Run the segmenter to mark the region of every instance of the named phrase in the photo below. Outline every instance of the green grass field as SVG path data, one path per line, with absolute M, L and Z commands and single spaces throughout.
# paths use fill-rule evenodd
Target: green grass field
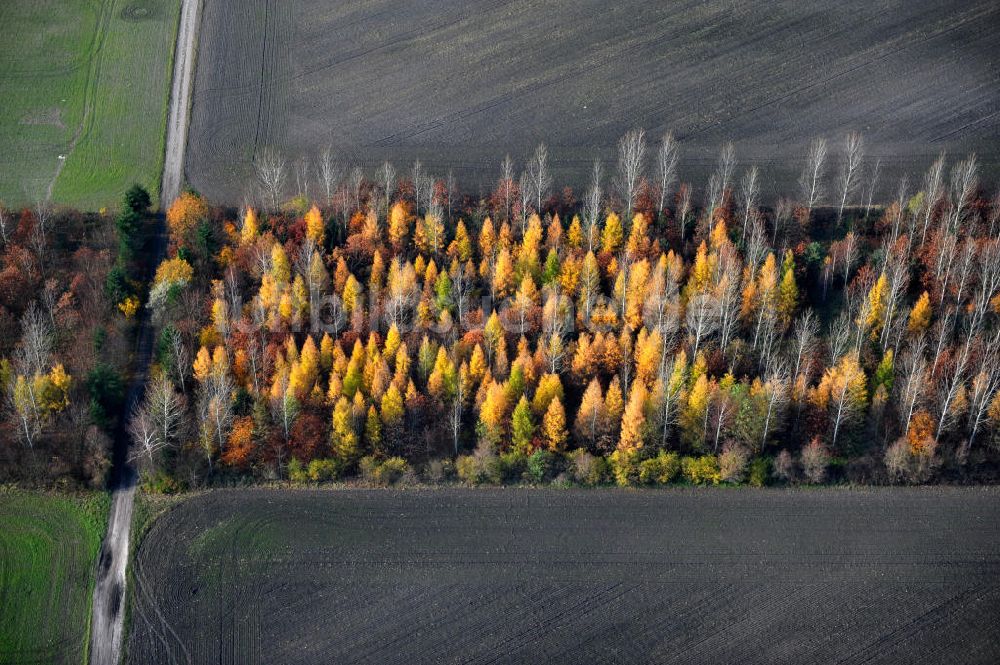
M 53 495 L 0 490 L 0 664 L 29 663 L 85 663 L 89 634 L 89 619 L 96 562 L 106 523 L 109 500 L 107 495 L 94 493 L 83 497 Z
M 116 203 L 123 191 L 135 181 L 145 185 L 157 197 L 162 169 L 167 103 L 180 0 L 6 0 L 0 4 L 0 24 L 4 30 L 0 48 L 0 201 L 12 207 L 51 197 L 52 202 L 91 210 Z

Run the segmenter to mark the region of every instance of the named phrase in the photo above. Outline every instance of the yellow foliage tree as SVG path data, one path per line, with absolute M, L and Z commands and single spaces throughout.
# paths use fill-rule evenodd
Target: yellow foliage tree
M 917 300 L 912 309 L 909 316 L 907 329 L 910 334 L 916 335 L 926 330 L 929 326 L 932 315 L 929 293 L 925 290 Z
M 285 284 L 289 282 L 291 278 L 291 267 L 288 256 L 282 244 L 276 241 L 272 246 L 271 257 L 271 275 L 277 284 Z
M 724 220 L 720 218 L 713 228 L 709 238 L 713 252 L 718 252 L 725 246 L 731 244 L 729 239 L 727 226 Z
M 827 369 L 818 385 L 812 394 L 812 401 L 817 407 L 828 410 L 833 425 L 832 442 L 835 446 L 839 433 L 843 427 L 844 423 L 848 422 L 862 410 L 867 402 L 867 378 L 859 363 L 857 354 L 851 353 L 843 357 L 838 364 Z
M 631 452 L 642 448 L 646 424 L 645 411 L 648 392 L 643 382 L 635 380 L 630 391 L 629 399 L 622 416 L 620 441 L 617 450 L 625 452 Z
M 590 382 L 581 399 L 580 405 L 577 411 L 574 427 L 574 432 L 578 440 L 592 448 L 596 446 L 598 436 L 603 425 L 607 418 L 600 383 L 596 377 Z
M 689 449 L 700 450 L 704 442 L 707 415 L 711 392 L 711 386 L 706 375 L 702 372 L 697 377 L 688 393 L 686 402 L 680 412 L 679 420 L 682 441 Z
M 167 224 L 172 239 L 178 245 L 187 243 L 191 234 L 200 221 L 208 217 L 209 210 L 207 203 L 199 196 L 190 192 L 184 192 L 172 203 L 167 212 Z
M 206 347 L 202 346 L 199 350 L 193 364 L 194 376 L 199 382 L 203 382 L 211 376 L 213 367 L 211 355 Z
M 331 438 L 332 450 L 335 458 L 345 467 L 352 465 L 360 455 L 358 436 L 356 431 L 352 405 L 345 396 L 341 396 L 334 407 L 332 419 Z
M 349 274 L 343 290 L 342 299 L 345 312 L 350 316 L 358 306 L 362 304 L 362 287 L 352 274 Z
M 248 207 L 244 215 L 243 223 L 240 234 L 240 243 L 245 246 L 254 242 L 259 234 L 259 226 L 256 213 L 252 207 Z
M 462 263 L 469 261 L 472 257 L 472 244 L 465 224 L 463 220 L 459 220 L 456 226 L 455 235 L 454 239 L 449 247 L 449 253 L 453 259 L 457 260 Z
M 566 243 L 569 248 L 575 250 L 582 249 L 584 241 L 584 235 L 580 219 L 578 215 L 574 215 L 566 235 Z
M 863 325 L 870 331 L 873 338 L 877 338 L 882 330 L 887 312 L 886 311 L 887 304 L 886 299 L 888 284 L 886 274 L 882 273 L 870 290 L 867 297 L 867 304 L 863 314 Z
M 777 307 L 779 318 L 782 328 L 787 329 L 791 323 L 797 307 L 799 295 L 794 273 L 794 257 L 791 250 L 787 250 L 785 256 L 782 279 L 778 288 L 778 296 Z
M 127 320 L 131 320 L 138 311 L 140 302 L 137 296 L 129 296 L 120 302 L 119 302 L 117 306 Z
M 532 408 L 536 417 L 541 418 L 546 412 L 553 399 L 564 399 L 564 390 L 559 375 L 551 373 L 546 373 L 541 376 L 532 401 Z
M 493 382 L 488 388 L 483 402 L 480 408 L 480 423 L 482 435 L 487 443 L 497 447 L 501 446 L 504 437 L 507 408 L 505 391 L 503 385 Z
M 39 397 L 40 406 L 47 413 L 59 412 L 69 406 L 69 393 L 72 383 L 72 379 L 65 369 L 62 363 L 55 365 L 50 371 L 48 375 L 44 376 L 36 388 L 36 393 Z
M 482 225 L 479 236 L 479 244 L 481 254 L 484 260 L 492 260 L 496 246 L 497 238 L 495 229 L 492 221 L 490 217 L 486 217 Z
M 644 326 L 638 335 L 635 346 L 636 375 L 638 380 L 649 386 L 656 378 L 663 353 L 663 345 L 662 336 L 658 329 L 654 328 L 652 333 L 647 333 Z
M 397 201 L 390 209 L 388 234 L 390 243 L 396 253 L 401 252 L 403 248 L 409 233 L 410 219 L 410 215 L 405 203 L 401 201 Z
M 499 251 L 493 273 L 492 282 L 494 297 L 499 298 L 505 298 L 513 291 L 515 278 L 514 268 L 509 251 L 505 247 Z
M 617 375 L 613 377 L 605 394 L 604 408 L 608 422 L 608 436 L 614 439 L 611 443 L 611 447 L 617 444 L 617 436 L 625 407 L 624 397 L 620 386 L 620 382 Z
M 685 289 L 685 296 L 689 299 L 699 294 L 707 292 L 712 282 L 712 277 L 714 272 L 715 256 L 709 254 L 706 243 L 703 241 L 698 247 L 693 265 Z
M 566 413 L 561 401 L 557 395 L 551 401 L 544 415 L 542 427 L 542 433 L 549 450 L 553 452 L 561 452 L 565 450 L 566 444 L 568 437 L 566 426 Z
M 381 416 L 383 424 L 386 428 L 392 428 L 400 425 L 405 414 L 405 410 L 402 395 L 400 391 L 395 384 L 390 384 L 386 391 L 383 395 L 381 401 Z
M 162 261 L 158 267 L 156 273 L 154 280 L 154 284 L 166 284 L 171 286 L 176 284 L 185 285 L 189 283 L 193 277 L 193 269 L 189 263 L 181 258 L 173 258 Z
M 612 211 L 607 215 L 601 236 L 601 252 L 608 254 L 614 254 L 621 248 L 623 240 L 623 229 L 621 221 L 618 215 Z
M 649 220 L 643 213 L 636 213 L 633 217 L 631 228 L 626 245 L 626 254 L 633 260 L 638 260 L 649 251 L 650 242 L 648 235 Z
M 306 236 L 320 246 L 323 245 L 325 237 L 325 225 L 322 214 L 317 206 L 313 204 L 305 216 L 306 230 Z

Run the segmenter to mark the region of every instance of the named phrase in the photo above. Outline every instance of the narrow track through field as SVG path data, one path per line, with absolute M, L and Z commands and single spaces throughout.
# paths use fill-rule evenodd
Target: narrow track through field
M 101 550 L 92 608 L 90 655 L 90 665 L 117 665 L 121 660 L 121 648 L 123 640 L 124 607 L 131 524 L 136 480 L 136 473 L 128 463 L 128 436 L 125 424 L 127 416 L 123 416 L 115 437 L 114 466 L 111 484 L 112 498 L 108 529 Z M 182 178 L 184 147 L 186 139 L 199 15 L 201 0 L 183 0 L 175 57 L 161 201 L 161 210 L 179 193 Z M 153 348 L 154 330 L 147 311 L 143 307 L 132 364 L 133 373 L 123 414 L 129 414 L 143 395 Z M 151 261 L 146 268 L 148 274 L 166 248 L 161 219 L 151 240 Z
M 202 0 L 183 0 L 174 61 L 174 72 L 171 91 L 167 131 L 163 177 L 161 189 L 161 209 L 165 210 L 180 192 L 184 176 L 184 163 L 193 86 L 201 5 Z

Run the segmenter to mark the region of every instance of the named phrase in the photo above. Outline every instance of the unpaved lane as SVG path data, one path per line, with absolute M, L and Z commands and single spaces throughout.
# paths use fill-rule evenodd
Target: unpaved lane
M 174 70 L 168 119 L 163 176 L 161 188 L 161 209 L 165 210 L 171 201 L 179 194 L 183 182 L 185 150 L 187 138 L 191 98 L 193 87 L 197 40 L 202 0 L 183 0 L 174 61 Z
M 129 537 L 135 488 L 135 475 L 130 473 L 113 493 L 108 530 L 101 550 L 97 581 L 94 590 L 90 664 L 95 665 L 116 665 L 120 660 L 123 627 L 125 576 L 129 550 Z
M 125 426 L 127 418 L 123 415 L 115 439 L 112 499 L 108 528 L 101 550 L 92 606 L 90 665 L 117 665 L 121 660 L 126 575 L 129 553 L 130 531 L 137 474 L 128 463 L 128 434 Z M 166 154 L 161 192 L 161 209 L 165 207 L 180 192 L 197 34 L 201 0 L 182 0 L 183 4 L 179 28 L 167 132 Z M 133 374 L 123 414 L 130 413 L 143 395 L 152 353 L 155 331 L 144 308 L 142 313 L 135 352 L 132 364 Z M 151 275 L 151 268 L 164 253 L 166 243 L 160 218 L 150 244 L 152 260 L 146 262 L 147 280 Z
M 117 665 L 121 660 L 121 654 L 127 567 L 129 554 L 130 532 L 137 474 L 128 461 L 129 436 L 127 428 L 128 416 L 143 397 L 153 350 L 155 329 L 149 318 L 148 310 L 143 308 L 132 365 L 133 373 L 119 425 L 115 434 L 112 480 L 112 501 L 108 527 L 101 550 L 92 606 L 90 665 Z M 155 265 L 164 252 L 165 240 L 161 221 L 152 240 L 150 266 Z M 146 281 L 151 276 L 147 267 Z

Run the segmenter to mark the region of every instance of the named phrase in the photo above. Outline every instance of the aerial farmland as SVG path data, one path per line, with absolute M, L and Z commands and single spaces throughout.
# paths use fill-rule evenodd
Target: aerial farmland
M 0 58 L 0 664 L 83 663 L 93 665 L 521 663 L 1000 664 L 1000 5 L 991 0 L 703 0 L 485 0 L 397 3 L 378 0 L 0 0 Z

